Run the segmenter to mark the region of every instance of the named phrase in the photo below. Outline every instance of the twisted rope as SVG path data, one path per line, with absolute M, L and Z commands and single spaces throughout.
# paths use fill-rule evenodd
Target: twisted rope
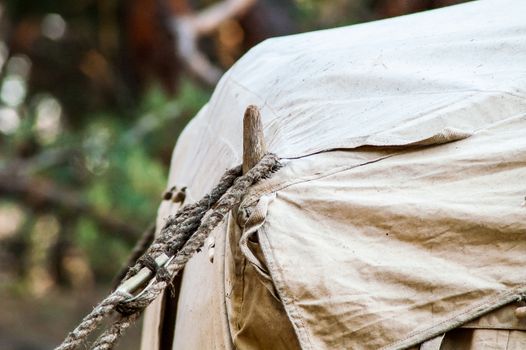
M 143 256 L 150 256 L 154 258 L 164 251 L 168 243 L 172 248 L 172 254 L 181 248 L 191 234 L 198 228 L 201 221 L 206 212 L 218 201 L 233 184 L 235 180 L 243 173 L 241 165 L 226 171 L 215 188 L 201 199 L 193 204 L 187 205 L 182 208 L 173 216 L 167 219 L 158 237 L 150 246 Z M 127 271 L 126 279 L 135 274 L 141 269 L 143 264 L 140 261 Z
M 155 238 L 155 232 L 156 228 L 155 223 L 151 223 L 142 235 L 140 239 L 136 244 L 130 254 L 126 263 L 116 275 L 113 281 L 113 285 L 114 289 L 127 277 L 129 272 L 130 268 L 136 264 L 138 259 L 140 258 L 153 242 Z
M 131 297 L 131 295 L 127 295 L 121 292 L 115 291 L 107 297 L 94 308 L 92 312 L 88 314 L 74 330 L 70 332 L 66 338 L 60 346 L 55 349 L 60 350 L 74 349 L 81 345 L 84 341 L 100 324 L 115 308 L 119 303 Z
M 145 266 L 143 262 L 150 261 L 162 253 L 174 258 L 165 266 L 161 269 L 147 266 L 156 274 L 153 280 L 134 298 L 117 290 L 97 305 L 67 337 L 64 341 L 56 350 L 66 350 L 75 349 L 85 342 L 90 334 L 97 329 L 103 319 L 107 317 L 114 311 L 120 312 L 111 325 L 94 343 L 92 349 L 101 350 L 112 349 L 119 338 L 130 325 L 137 319 L 143 311 L 171 282 L 175 276 L 179 273 L 194 254 L 200 250 L 209 234 L 220 224 L 228 213 L 239 204 L 244 196 L 252 185 L 260 180 L 268 177 L 280 167 L 279 158 L 272 154 L 267 154 L 261 161 L 244 175 L 240 177 L 241 171 L 241 166 L 229 170 L 224 174 L 219 183 L 212 191 L 196 203 L 185 206 L 174 216 L 168 219 L 160 234 L 133 267 L 128 271 L 127 278 L 133 275 Z
M 106 330 L 97 340 L 94 344 L 92 348 L 94 350 L 107 350 L 112 349 L 120 337 L 124 334 L 125 330 L 139 318 L 142 312 L 137 312 L 137 313 L 126 316 L 121 317 L 120 319 L 113 323 L 111 327 Z

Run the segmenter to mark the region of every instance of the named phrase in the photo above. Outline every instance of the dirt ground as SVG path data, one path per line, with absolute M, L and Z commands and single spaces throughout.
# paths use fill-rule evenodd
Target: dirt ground
M 89 312 L 96 303 L 107 293 L 107 288 L 94 291 L 86 292 L 82 294 L 75 294 L 70 291 L 66 292 L 53 291 L 44 297 L 37 298 L 0 290 L 0 350 L 44 350 L 52 349 L 57 346 L 68 332 L 75 327 L 85 314 Z M 116 349 L 139 349 L 139 345 L 141 325 L 136 323 L 124 336 Z

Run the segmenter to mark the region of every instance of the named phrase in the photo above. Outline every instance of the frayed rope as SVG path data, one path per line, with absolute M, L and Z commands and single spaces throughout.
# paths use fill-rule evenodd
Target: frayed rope
M 166 288 L 194 254 L 198 252 L 213 229 L 218 226 L 232 209 L 239 205 L 243 197 L 252 185 L 262 179 L 267 178 L 281 167 L 278 156 L 268 153 L 260 162 L 245 174 L 241 176 L 241 165 L 225 172 L 218 184 L 211 192 L 195 203 L 183 207 L 175 216 L 168 218 L 159 235 L 137 261 L 129 270 L 124 280 L 131 277 L 144 267 L 144 261 L 155 275 L 153 279 L 141 293 L 135 296 L 117 289 L 97 305 L 65 339 L 55 350 L 68 350 L 75 349 L 86 342 L 91 333 L 98 329 L 102 321 L 111 315 L 114 311 L 118 312 L 117 317 L 92 345 L 92 349 L 101 350 L 112 349 L 125 330 L 138 319 L 146 307 Z M 173 258 L 162 268 L 158 268 L 150 263 L 162 254 Z

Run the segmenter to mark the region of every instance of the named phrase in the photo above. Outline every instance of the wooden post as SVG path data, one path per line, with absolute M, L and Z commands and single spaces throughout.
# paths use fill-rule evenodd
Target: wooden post
M 247 173 L 252 167 L 258 163 L 267 152 L 266 145 L 264 139 L 263 127 L 259 110 L 256 106 L 251 105 L 247 107 L 244 115 L 243 124 L 243 174 Z
M 244 175 L 262 159 L 267 152 L 260 113 L 258 108 L 253 105 L 249 105 L 245 112 L 243 122 L 243 158 L 242 169 Z M 210 262 L 213 264 L 215 252 L 215 243 L 213 235 L 210 235 L 206 244 L 208 247 L 208 257 Z M 243 224 L 238 214 L 238 205 L 233 210 L 234 215 L 237 219 L 239 225 L 242 226 Z

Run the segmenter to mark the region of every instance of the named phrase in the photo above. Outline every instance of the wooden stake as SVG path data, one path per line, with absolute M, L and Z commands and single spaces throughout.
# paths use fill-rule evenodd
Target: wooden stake
M 259 110 L 255 105 L 251 105 L 247 107 L 244 115 L 243 124 L 243 174 L 247 173 L 252 167 L 258 163 L 267 152 L 266 145 L 264 139 L 263 127 Z

